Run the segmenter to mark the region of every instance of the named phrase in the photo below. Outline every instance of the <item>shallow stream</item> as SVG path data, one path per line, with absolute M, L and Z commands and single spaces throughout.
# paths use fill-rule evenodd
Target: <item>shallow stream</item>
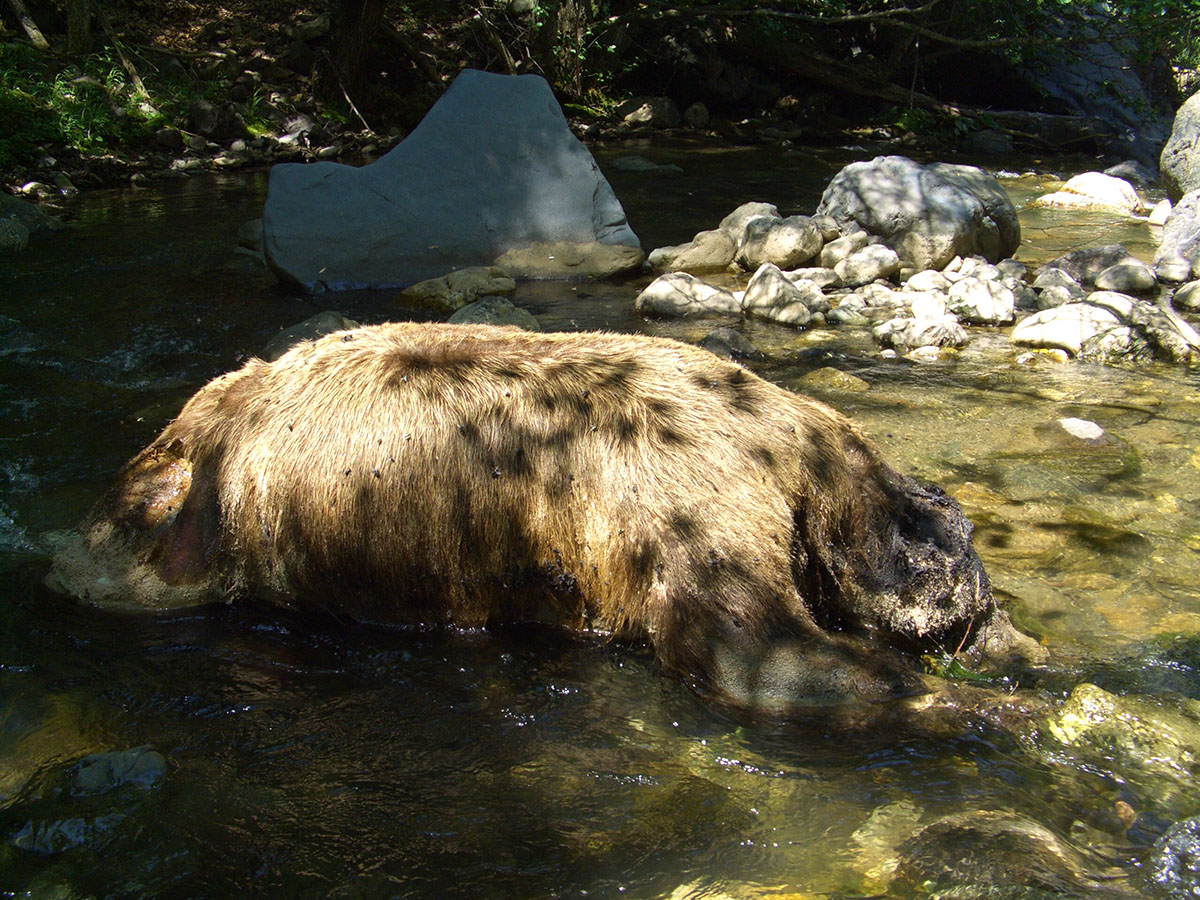
M 1200 813 L 1200 792 L 1184 759 L 1179 779 L 1127 768 L 1118 753 L 1081 756 L 983 725 L 934 735 L 917 728 L 851 729 L 819 718 L 769 725 L 734 720 L 701 702 L 639 650 L 524 629 L 474 634 L 409 634 L 293 618 L 271 609 L 226 609 L 151 620 L 100 614 L 57 599 L 39 587 L 55 532 L 72 527 L 121 463 L 148 442 L 201 383 L 260 351 L 274 333 L 328 307 L 364 322 L 435 316 L 397 304 L 392 291 L 306 297 L 284 291 L 252 257 L 233 252 L 238 226 L 261 210 L 265 175 L 179 181 L 154 190 L 90 192 L 68 210 L 74 229 L 38 242 L 0 269 L 0 897 L 706 897 L 919 896 L 932 889 L 899 848 L 925 825 L 950 814 L 1002 811 L 1039 824 L 1088 855 L 1089 870 L 1115 891 L 1143 892 L 1149 847 L 1173 822 Z M 803 331 L 749 321 L 739 326 L 764 353 L 759 374 L 827 401 L 853 418 L 896 466 L 943 485 L 977 523 L 976 545 L 1013 616 L 1049 648 L 1055 663 L 1034 684 L 995 684 L 1055 702 L 1082 680 L 1176 711 L 1200 695 L 1200 371 L 1164 366 L 1122 369 L 1021 357 L 1002 331 L 975 330 L 965 351 L 929 364 L 882 357 L 865 329 Z M 832 173 L 861 152 L 642 151 L 684 173 L 609 173 L 644 247 L 683 242 L 746 200 L 770 200 L 785 213 L 811 212 Z M 637 331 L 695 340 L 723 322 L 642 321 L 631 309 L 643 278 L 608 284 L 523 283 L 514 298 L 551 329 Z M 1031 265 L 1078 246 L 1119 242 L 1147 258 L 1154 252 L 1147 225 L 1104 215 L 1025 210 L 1020 258 Z M 167 764 L 151 781 L 89 794 L 73 779 L 83 756 L 152 745 Z M 977 870 L 956 880 L 995 883 L 1029 861 L 1001 844 L 970 848 Z M 1067 416 L 1099 423 L 1110 440 L 1087 447 L 1048 426 Z M 1014 164 L 1003 180 L 1018 207 L 1049 184 Z M 809 376 L 829 366 L 858 377 L 850 386 Z

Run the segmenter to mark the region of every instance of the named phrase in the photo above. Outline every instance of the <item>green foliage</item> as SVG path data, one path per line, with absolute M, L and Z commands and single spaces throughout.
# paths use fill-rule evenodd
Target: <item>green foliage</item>
M 962 137 L 971 132 L 994 126 L 994 122 L 987 122 L 982 119 L 965 116 L 956 116 L 922 108 L 910 107 L 902 110 L 892 109 L 885 118 L 883 124 L 891 125 L 903 131 L 944 140 L 950 140 Z
M 164 120 L 163 115 L 135 93 L 122 68 L 104 50 L 70 65 L 17 42 L 0 42 L 0 169 L 30 158 L 41 145 L 65 146 L 86 154 L 98 154 L 147 139 Z

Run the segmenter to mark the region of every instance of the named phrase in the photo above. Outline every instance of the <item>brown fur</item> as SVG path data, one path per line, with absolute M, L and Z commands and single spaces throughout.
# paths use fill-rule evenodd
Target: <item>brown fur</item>
M 706 351 L 673 341 L 612 334 L 537 334 L 485 326 L 394 324 L 342 332 L 300 345 L 272 364 L 256 360 L 202 388 L 154 443 L 130 463 L 84 524 L 80 541 L 59 555 L 52 582 L 99 605 L 158 609 L 249 595 L 365 620 L 467 626 L 535 620 L 651 642 L 664 664 L 739 703 L 775 706 L 779 696 L 876 695 L 911 690 L 916 683 L 888 650 L 889 645 L 956 646 L 983 624 L 1008 629 L 969 541 L 970 525 L 946 496 L 891 471 L 845 419 L 819 402 L 789 393 Z

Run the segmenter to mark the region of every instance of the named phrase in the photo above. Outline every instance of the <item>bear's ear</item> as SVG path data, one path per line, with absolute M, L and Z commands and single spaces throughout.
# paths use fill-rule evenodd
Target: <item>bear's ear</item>
M 152 446 L 129 462 L 100 504 L 100 515 L 136 534 L 150 532 L 170 525 L 186 501 L 192 487 L 192 467 L 190 461 L 180 453 L 178 447 Z
M 149 561 L 164 582 L 173 586 L 181 586 L 202 580 L 209 575 L 211 556 L 218 543 L 220 532 L 220 511 L 211 476 L 201 473 L 192 481 L 190 490 L 181 507 L 156 537 Z

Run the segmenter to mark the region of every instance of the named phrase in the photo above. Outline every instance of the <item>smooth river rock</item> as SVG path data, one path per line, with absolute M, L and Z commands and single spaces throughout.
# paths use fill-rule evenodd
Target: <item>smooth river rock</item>
M 358 168 L 327 162 L 273 166 L 263 215 L 264 249 L 268 263 L 281 280 L 309 291 L 407 285 L 457 268 L 492 264 L 504 253 L 538 244 L 573 245 L 583 250 L 598 245 L 626 248 L 637 266 L 641 260 L 640 245 L 617 198 L 586 148 L 572 133 L 545 79 L 534 75 L 508 76 L 464 70 L 410 136 L 374 163 Z M 546 275 L 578 275 L 568 265 L 555 272 L 554 260 L 544 259 Z

